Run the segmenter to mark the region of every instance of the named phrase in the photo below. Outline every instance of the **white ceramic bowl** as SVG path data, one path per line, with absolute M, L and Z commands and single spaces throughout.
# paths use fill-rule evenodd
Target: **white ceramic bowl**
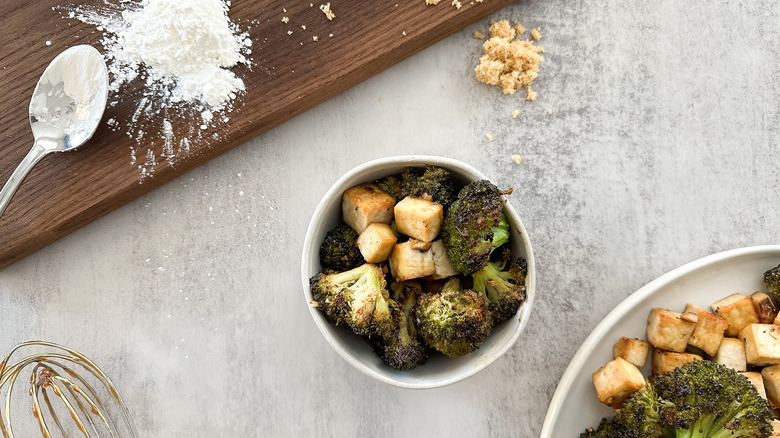
M 322 312 L 309 306 L 312 317 L 327 341 L 343 358 L 360 371 L 381 381 L 404 388 L 434 388 L 454 383 L 473 375 L 488 366 L 506 352 L 516 341 L 526 325 L 533 304 L 535 287 L 535 270 L 534 259 L 527 233 L 515 210 L 507 203 L 504 208 L 513 232 L 509 241 L 513 254 L 527 258 L 528 270 L 526 281 L 526 299 L 515 317 L 496 326 L 490 336 L 476 352 L 457 358 L 448 358 L 440 354 L 432 354 L 426 363 L 409 371 L 396 371 L 382 361 L 365 338 L 356 335 L 343 327 L 337 327 L 327 322 Z M 389 175 L 399 173 L 408 166 L 419 167 L 429 164 L 446 168 L 465 183 L 488 178 L 473 167 L 453 159 L 431 156 L 397 156 L 375 160 L 356 167 L 340 178 L 323 197 L 313 214 L 303 245 L 301 277 L 307 306 L 313 299 L 309 286 L 309 278 L 320 272 L 319 248 L 327 232 L 341 222 L 341 205 L 342 193 L 347 189 L 361 183 L 370 182 Z
M 590 374 L 612 359 L 612 346 L 622 336 L 646 339 L 646 324 L 648 312 L 655 307 L 681 311 L 688 302 L 706 309 L 714 302 L 736 292 L 748 294 L 758 290 L 765 290 L 762 280 L 764 272 L 780 263 L 780 245 L 768 245 L 743 248 L 717 253 L 686 264 L 652 281 L 628 297 L 613 310 L 595 327 L 574 356 L 562 377 L 551 401 L 541 433 L 541 438 L 576 437 L 588 427 L 595 427 L 603 417 L 611 417 L 615 411 L 598 401 Z M 642 370 L 645 376 L 649 375 L 649 358 Z

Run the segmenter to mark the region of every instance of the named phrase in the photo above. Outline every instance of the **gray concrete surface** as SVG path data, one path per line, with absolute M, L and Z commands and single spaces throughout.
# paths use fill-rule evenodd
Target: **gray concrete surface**
M 481 48 L 472 31 L 487 31 L 488 20 L 462 31 L 301 116 L 157 190 L 18 263 L 0 272 L 0 349 L 4 351 L 22 340 L 44 338 L 82 350 L 103 366 L 123 392 L 143 436 L 538 436 L 547 406 L 564 369 L 589 331 L 619 302 L 642 285 L 676 266 L 723 249 L 779 242 L 778 227 L 780 60 L 779 6 L 773 1 L 527 1 L 516 3 L 491 17 L 517 19 L 528 27 L 541 26 L 546 54 L 537 83 L 538 99 L 532 103 L 477 83 L 472 72 Z M 473 164 L 501 185 L 515 187 L 511 200 L 527 226 L 537 256 L 538 286 L 534 314 L 518 344 L 492 366 L 468 380 L 437 390 L 413 391 L 392 388 L 354 371 L 323 339 L 308 314 L 299 279 L 300 249 L 311 212 L 330 184 L 351 167 L 379 156 L 422 153 L 449 156 Z M 509 158 L 514 153 L 523 156 L 519 166 Z

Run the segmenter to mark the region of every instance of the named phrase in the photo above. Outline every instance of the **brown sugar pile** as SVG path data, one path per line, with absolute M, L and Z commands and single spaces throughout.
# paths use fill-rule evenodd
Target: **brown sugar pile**
M 520 35 L 525 32 L 525 28 L 516 21 L 514 27 L 505 19 L 492 24 L 490 28 L 490 38 L 484 42 L 483 47 L 485 53 L 480 59 L 480 63 L 475 68 L 476 76 L 479 81 L 491 85 L 500 85 L 504 94 L 513 94 L 521 88 L 525 88 L 527 92 L 527 100 L 535 101 L 536 93 L 531 88 L 534 79 L 538 76 L 539 65 L 543 58 L 540 54 L 544 52 L 543 46 L 535 45 L 533 41 L 519 39 Z M 535 28 L 532 37 L 536 40 L 541 39 L 540 28 Z

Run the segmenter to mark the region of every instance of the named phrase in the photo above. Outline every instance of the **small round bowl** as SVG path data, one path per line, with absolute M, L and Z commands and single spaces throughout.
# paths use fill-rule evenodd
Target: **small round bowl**
M 325 194 L 314 212 L 306 234 L 303 247 L 301 277 L 307 305 L 316 324 L 330 345 L 348 362 L 362 372 L 383 382 L 400 387 L 417 389 L 442 387 L 457 382 L 473 375 L 485 368 L 506 352 L 516 341 L 525 327 L 533 305 L 535 286 L 535 266 L 531 245 L 526 231 L 518 215 L 508 202 L 504 208 L 512 231 L 510 242 L 513 255 L 526 257 L 528 269 L 526 280 L 526 298 L 515 317 L 497 325 L 481 347 L 473 353 L 456 358 L 449 358 L 437 353 L 432 354 L 426 363 L 408 371 L 398 371 L 385 364 L 365 338 L 357 335 L 345 328 L 328 323 L 322 312 L 308 305 L 313 299 L 309 286 L 309 279 L 320 271 L 319 248 L 327 232 L 342 222 L 341 211 L 342 194 L 347 189 L 361 183 L 370 182 L 392 174 L 400 173 L 406 167 L 421 167 L 429 164 L 446 168 L 465 183 L 489 178 L 471 166 L 453 159 L 433 156 L 397 156 L 379 159 L 357 166 L 340 178 Z

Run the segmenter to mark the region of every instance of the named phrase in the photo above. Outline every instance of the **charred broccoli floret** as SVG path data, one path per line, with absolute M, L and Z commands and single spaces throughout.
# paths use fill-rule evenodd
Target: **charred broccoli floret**
M 581 434 L 581 438 L 747 438 L 769 438 L 772 433 L 771 421 L 774 417 L 765 401 L 746 377 L 727 367 L 710 361 L 694 361 L 678 367 L 669 374 L 657 376 L 643 388 L 625 401 L 620 411 L 611 420 L 604 419 L 596 429 L 589 429 Z
M 467 275 L 482 269 L 486 265 L 493 250 L 509 240 L 509 227 L 503 211 L 504 202 L 502 195 L 511 193 L 511 190 L 503 192 L 487 180 L 481 180 L 469 184 L 460 191 L 457 199 L 451 206 L 446 215 L 442 230 L 443 241 L 447 249 L 448 255 L 456 271 L 462 274 Z
M 596 428 L 589 428 L 581 434 L 579 438 L 662 438 L 664 430 L 659 421 L 658 412 L 658 400 L 654 389 L 651 383 L 647 383 L 645 386 L 625 401 L 619 413 L 610 419 L 604 418 Z
M 471 290 L 464 290 L 460 285 L 460 279 L 452 278 L 445 284 L 440 292 L 421 295 L 418 300 L 418 305 L 414 308 L 413 313 L 417 327 L 426 344 L 450 357 L 458 357 L 476 350 L 489 335 L 493 324 L 492 318 L 481 295 Z
M 776 306 L 780 307 L 780 264 L 764 273 L 764 282 L 768 290 L 770 296 L 775 305 Z
M 765 438 L 771 436 L 772 430 L 770 422 L 774 417 L 765 401 L 746 377 L 727 367 L 710 361 L 695 361 L 677 368 L 667 375 L 657 376 L 653 384 L 659 399 L 659 415 L 661 423 L 675 429 L 677 438 Z
M 391 287 L 394 299 L 399 305 L 393 307 L 392 312 L 395 330 L 391 336 L 382 340 L 378 349 L 380 354 L 385 362 L 397 370 L 409 370 L 425 362 L 428 356 L 428 349 L 419 335 L 415 326 L 411 313 L 417 302 L 417 296 L 419 292 L 419 287 L 415 288 L 407 283 L 394 283 Z
M 506 271 L 507 259 L 502 257 L 499 261 L 489 261 L 486 266 L 472 274 L 473 282 L 472 290 L 481 294 L 486 303 L 488 308 L 492 315 L 495 323 L 504 321 L 514 316 L 525 297 L 525 279 L 527 272 L 527 263 L 525 259 L 520 257 L 510 264 Z
M 365 260 L 360 251 L 356 243 L 358 235 L 351 227 L 345 224 L 341 224 L 329 231 L 326 236 L 320 247 L 320 261 L 323 269 L 329 269 L 340 272 L 352 269 L 365 263 Z
M 358 335 L 387 337 L 392 335 L 394 326 L 391 307 L 394 303 L 389 297 L 384 274 L 378 266 L 371 264 L 365 264 L 345 272 L 326 274 L 322 272 L 310 278 L 310 287 L 318 308 L 325 313 L 327 320 L 337 325 L 346 325 Z
M 446 169 L 428 164 L 425 168 L 408 167 L 401 174 L 389 176 L 376 182 L 381 189 L 397 200 L 400 200 L 407 196 L 424 197 L 430 197 L 432 201 L 440 204 L 446 208 L 456 200 L 460 185 L 456 178 Z

